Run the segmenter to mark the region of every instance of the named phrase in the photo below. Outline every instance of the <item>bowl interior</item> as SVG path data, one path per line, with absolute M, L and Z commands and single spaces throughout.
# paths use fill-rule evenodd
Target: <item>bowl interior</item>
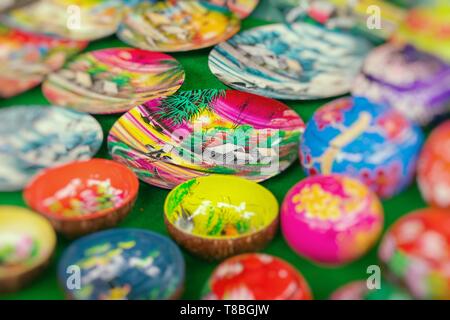
M 165 215 L 168 221 L 179 230 L 192 235 L 205 238 L 237 238 L 261 231 L 278 218 L 278 202 L 271 192 L 254 182 L 239 177 L 220 175 L 211 175 L 190 180 L 176 187 L 168 196 L 165 203 Z
M 49 259 L 56 245 L 56 236 L 54 231 L 49 222 L 44 218 L 35 213 L 23 208 L 8 206 L 0 206 L 0 278 L 7 277 L 11 277 L 15 275 L 32 269 Z
M 125 166 L 109 160 L 97 159 L 92 159 L 87 161 L 80 161 L 47 170 L 35 177 L 25 190 L 24 197 L 29 206 L 42 214 L 59 219 L 88 219 L 105 215 L 127 204 L 136 196 L 138 189 L 138 181 L 134 173 Z

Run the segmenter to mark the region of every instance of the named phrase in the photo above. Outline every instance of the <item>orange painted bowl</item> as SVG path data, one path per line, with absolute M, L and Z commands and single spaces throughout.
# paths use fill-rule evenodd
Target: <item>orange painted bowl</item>
M 102 159 L 93 159 L 85 161 L 79 161 L 48 169 L 35 176 L 24 190 L 24 198 L 29 207 L 48 218 L 56 230 L 70 238 L 79 236 L 115 226 L 129 214 L 137 197 L 139 185 L 138 180 L 134 173 L 125 166 L 114 161 Z
M 43 271 L 48 264 L 53 254 L 56 244 L 56 233 L 48 221 L 41 216 L 27 209 L 13 206 L 0 206 L 0 292 L 12 292 L 20 289 L 31 281 Z

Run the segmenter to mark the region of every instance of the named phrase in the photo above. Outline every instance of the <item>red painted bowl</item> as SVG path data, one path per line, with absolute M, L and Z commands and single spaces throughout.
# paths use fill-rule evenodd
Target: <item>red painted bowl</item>
M 138 194 L 138 180 L 134 173 L 125 166 L 110 160 L 100 159 L 92 159 L 87 161 L 78 161 L 46 170 L 35 176 L 27 186 L 24 192 L 24 198 L 29 207 L 47 217 L 57 231 L 69 237 L 74 237 L 112 227 L 126 217 L 131 210 Z

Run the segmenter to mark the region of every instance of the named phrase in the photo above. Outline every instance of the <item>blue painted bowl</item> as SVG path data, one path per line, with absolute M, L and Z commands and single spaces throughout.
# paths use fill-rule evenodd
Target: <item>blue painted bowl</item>
M 0 191 L 14 191 L 21 190 L 32 177 L 43 169 L 77 160 L 86 160 L 91 158 L 100 148 L 103 138 L 103 133 L 100 124 L 90 115 L 57 107 L 37 106 L 17 106 L 0 109 Z
M 371 102 L 365 98 L 357 97 L 353 98 L 342 98 L 331 102 L 318 109 L 308 123 L 301 141 L 300 151 L 301 163 L 308 175 L 337 173 L 348 175 L 358 179 L 367 185 L 381 197 L 388 198 L 400 192 L 412 182 L 415 171 L 418 155 L 424 139 L 420 127 L 414 124 L 393 108 Z
M 153 232 L 137 229 L 117 229 L 96 233 L 82 238 L 72 243 L 65 251 L 59 263 L 58 270 L 58 278 L 68 297 L 72 299 L 83 300 L 126 300 L 175 299 L 181 295 L 185 276 L 185 263 L 179 248 L 168 238 Z

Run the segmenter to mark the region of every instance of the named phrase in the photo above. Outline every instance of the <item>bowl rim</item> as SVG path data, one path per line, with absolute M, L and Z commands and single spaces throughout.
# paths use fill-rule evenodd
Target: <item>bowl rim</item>
M 45 169 L 34 176 L 28 183 L 23 192 L 23 198 L 28 207 L 51 220 L 70 222 L 92 220 L 102 218 L 125 207 L 135 200 L 137 197 L 139 189 L 139 181 L 135 173 L 125 165 L 112 160 L 100 158 L 91 158 L 93 159 L 74 161 L 57 166 Z M 54 214 L 41 210 L 37 210 L 31 203 L 30 196 L 33 191 L 36 182 L 46 177 L 45 176 L 50 172 L 54 170 L 75 166 L 88 163 L 95 163 L 113 165 L 119 170 L 120 170 L 130 178 L 132 183 L 130 187 L 127 189 L 128 193 L 122 204 L 118 208 L 113 207 L 90 213 L 83 215 L 78 214 L 78 215 L 71 217 L 65 217 L 58 214 Z

